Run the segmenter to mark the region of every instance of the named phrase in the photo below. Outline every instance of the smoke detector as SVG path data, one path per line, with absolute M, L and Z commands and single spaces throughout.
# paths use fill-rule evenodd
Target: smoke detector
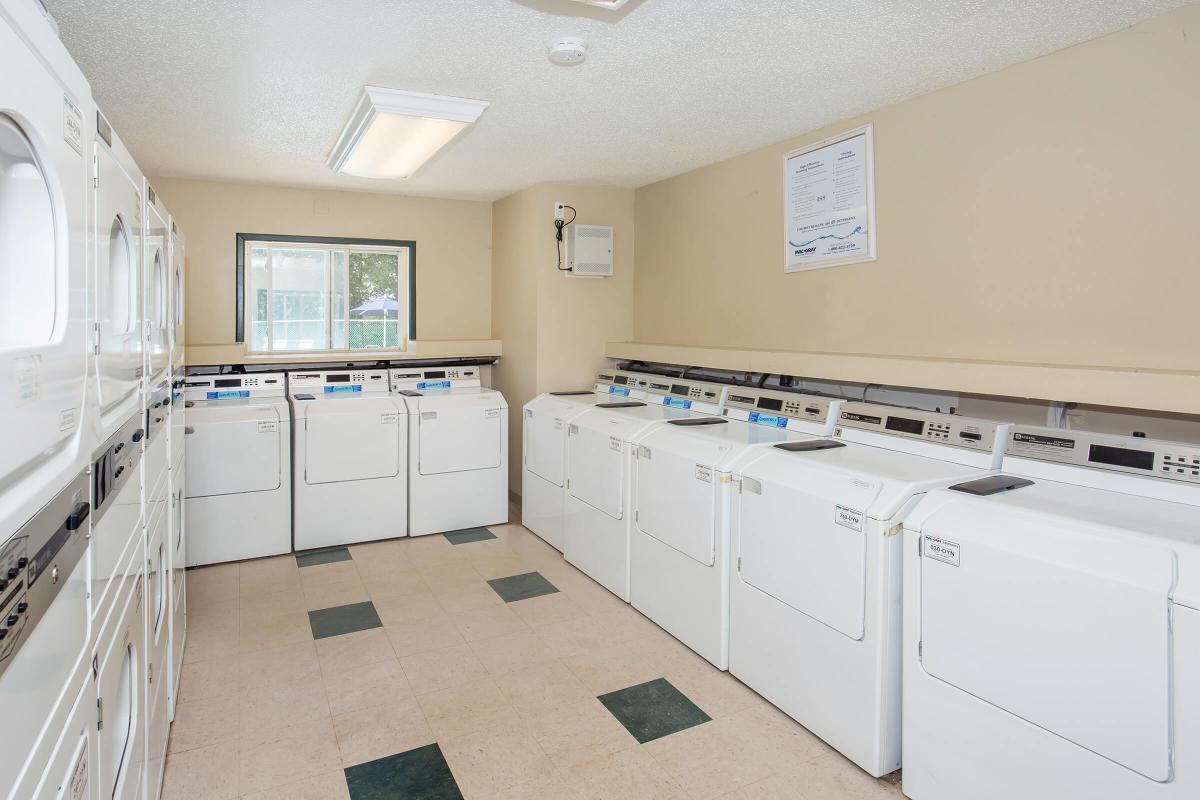
M 555 40 L 549 47 L 548 52 L 549 61 L 559 65 L 570 66 L 581 63 L 585 60 L 587 53 L 587 44 L 582 38 L 572 37 L 566 37 Z
M 610 10 L 618 10 L 630 0 L 570 0 L 573 2 L 582 3 L 603 8 Z

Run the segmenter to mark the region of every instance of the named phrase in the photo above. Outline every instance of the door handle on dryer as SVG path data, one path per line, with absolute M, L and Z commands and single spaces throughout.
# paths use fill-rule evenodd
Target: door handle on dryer
M 185 426 L 184 431 L 185 435 L 191 435 L 195 433 L 195 428 L 192 426 Z

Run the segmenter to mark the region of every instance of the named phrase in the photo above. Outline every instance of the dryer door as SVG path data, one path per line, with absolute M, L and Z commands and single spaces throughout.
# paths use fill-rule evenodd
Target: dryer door
M 719 477 L 713 466 L 728 454 L 731 444 L 716 439 L 683 434 L 670 425 L 655 430 L 638 441 L 635 472 L 633 505 L 637 529 L 707 567 L 715 563 L 717 527 Z
M 867 513 L 882 487 L 877 479 L 821 469 L 818 463 L 804 463 L 813 456 L 773 451 L 756 461 L 744 473 L 736 514 L 738 573 L 741 580 L 856 641 L 864 636 Z
M 1151 541 L 1118 536 L 1071 519 L 983 502 L 956 502 L 937 511 L 923 526 L 920 566 L 921 664 L 930 675 L 1157 782 L 1171 777 L 1171 596 L 1177 560 L 1172 550 Z
M 273 490 L 279 488 L 281 482 L 280 437 L 287 435 L 280 417 L 280 405 L 257 405 L 235 401 L 198 402 L 188 412 L 188 428 L 194 432 L 187 435 L 185 462 L 187 478 L 187 498 Z
M 393 477 L 399 474 L 402 459 L 400 423 L 402 417 L 394 400 L 387 396 L 310 401 L 297 406 L 303 413 L 305 444 L 304 466 L 306 484 L 316 484 Z
M 167 223 L 153 207 L 148 207 L 144 245 L 144 264 L 145 276 L 144 313 L 148 328 L 148 364 L 150 376 L 156 375 L 168 365 L 170 328 L 169 315 L 169 270 L 166 233 Z
M 615 519 L 623 519 L 623 489 L 626 478 L 626 451 L 622 439 L 606 431 L 586 425 L 569 424 L 568 429 L 567 451 L 567 489 L 572 496 Z
M 501 463 L 501 439 L 505 434 L 502 409 L 498 396 L 492 392 L 471 395 L 419 398 L 418 436 L 419 470 L 421 475 L 428 475 L 498 468 Z
M 564 482 L 566 431 L 566 419 L 577 406 L 551 397 L 533 401 L 524 409 L 524 451 L 525 465 L 531 472 L 561 488 Z

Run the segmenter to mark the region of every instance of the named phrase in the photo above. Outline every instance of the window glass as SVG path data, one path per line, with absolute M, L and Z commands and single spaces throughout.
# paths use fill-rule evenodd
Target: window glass
M 327 349 L 327 275 L 329 255 L 325 250 L 297 248 L 274 248 L 272 252 L 270 267 L 271 275 L 272 351 L 295 351 Z
M 399 343 L 399 255 L 393 252 L 351 252 L 350 257 L 349 282 L 350 310 L 350 349 L 395 348 Z
M 267 267 L 268 249 L 264 247 L 252 247 L 249 252 L 249 274 L 248 289 L 245 295 L 246 316 L 249 321 L 249 337 L 252 351 L 261 352 L 268 350 L 269 299 L 270 291 L 270 282 Z
M 347 262 L 349 254 L 346 250 L 332 251 L 332 267 L 330 292 L 331 302 L 330 349 L 349 349 L 348 339 L 347 320 L 349 306 L 347 302 L 348 270 Z

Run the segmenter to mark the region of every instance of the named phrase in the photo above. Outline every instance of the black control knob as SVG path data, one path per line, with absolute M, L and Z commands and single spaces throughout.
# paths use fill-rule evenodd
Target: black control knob
M 9 633 L 8 629 L 4 628 L 0 628 L 0 641 L 7 637 L 8 633 Z
M 23 613 L 28 610 L 28 603 L 24 601 L 20 601 L 17 605 L 16 609 L 18 614 Z
M 28 564 L 28 558 L 24 557 L 20 557 L 17 562 L 17 567 L 24 569 Z
M 16 578 L 18 574 L 18 569 L 15 567 L 10 567 L 7 571 L 7 579 L 11 580 Z
M 144 438 L 145 434 L 144 429 L 137 429 L 133 434 L 131 438 L 134 443 L 140 442 Z
M 119 478 L 124 471 L 125 467 L 123 465 L 122 467 L 118 467 L 114 474 L 114 478 Z
M 16 625 L 20 618 L 15 614 L 10 614 L 7 618 L 6 622 L 10 627 Z
M 6 589 L 9 584 L 8 580 L 4 578 L 0 578 L 0 591 Z

